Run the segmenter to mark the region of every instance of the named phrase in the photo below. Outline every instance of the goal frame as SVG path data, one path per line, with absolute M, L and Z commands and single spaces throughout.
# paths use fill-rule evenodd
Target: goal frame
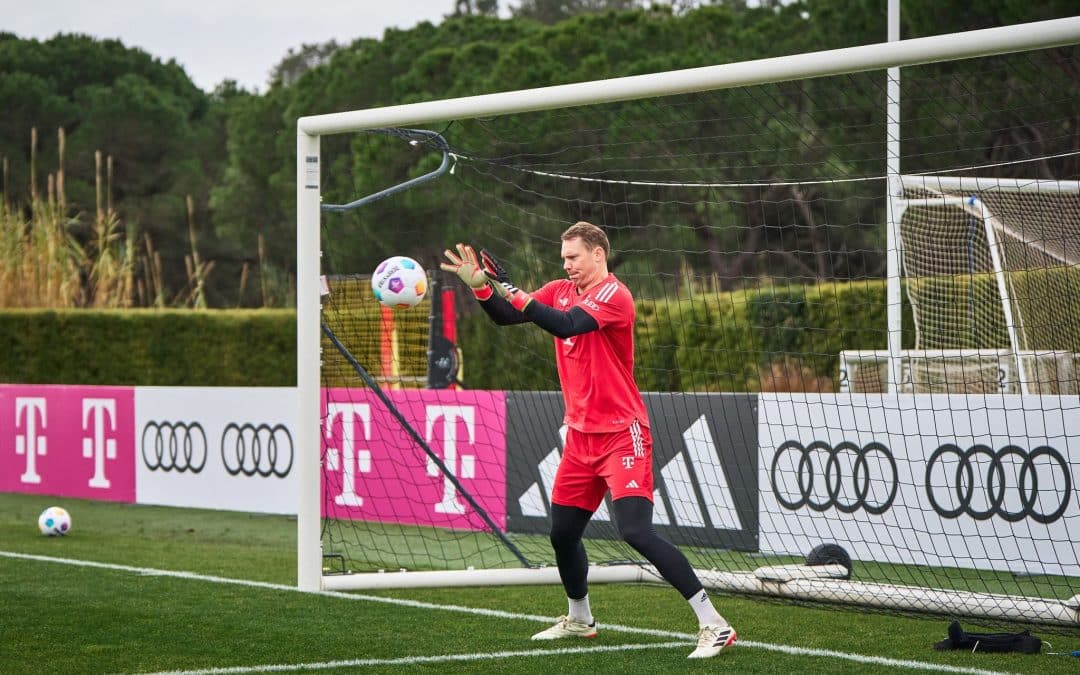
M 347 576 L 332 581 L 322 575 L 320 448 L 320 223 L 322 211 L 320 137 L 387 127 L 404 127 L 457 119 L 468 119 L 665 96 L 888 69 L 890 125 L 887 135 L 890 191 L 898 187 L 899 134 L 892 124 L 898 123 L 899 67 L 1033 50 L 1080 43 L 1080 16 L 900 41 L 895 10 L 890 13 L 890 42 L 674 71 L 371 109 L 301 117 L 297 122 L 297 418 L 299 500 L 297 524 L 297 583 L 301 590 L 441 585 L 448 582 L 474 585 L 558 582 L 551 568 L 495 571 L 413 572 Z M 836 593 L 829 584 L 794 571 L 774 569 L 743 574 L 700 572 L 710 585 L 745 592 L 786 596 L 798 587 L 800 596 L 842 601 L 843 593 Z M 604 574 L 599 569 L 591 581 L 655 581 L 642 567 Z M 865 598 L 880 606 L 908 608 L 909 599 L 867 588 Z M 1077 598 L 1072 598 L 1070 610 L 1061 615 L 1061 603 L 1048 603 L 1047 612 L 1070 624 L 1080 621 Z M 887 248 L 891 262 L 897 253 L 896 213 L 887 211 Z M 899 308 L 899 282 L 897 278 L 896 302 L 889 302 Z M 820 570 L 821 576 L 832 577 L 828 570 Z M 1038 599 L 1021 598 L 1028 604 Z
M 994 277 L 1010 347 L 1008 356 L 1019 377 L 1020 394 L 1029 394 L 1032 380 L 1027 371 L 1024 355 L 1032 356 L 1034 352 L 1025 350 L 1018 335 L 1023 329 L 1021 317 L 1013 310 L 1013 301 L 1001 256 L 997 232 L 1009 232 L 1008 225 L 1000 220 L 977 195 L 986 191 L 1019 193 L 1033 191 L 1038 194 L 1080 194 L 1080 181 L 1064 180 L 979 177 L 956 175 L 932 175 L 915 174 L 898 176 L 894 183 L 899 187 L 898 191 L 890 191 L 888 198 L 891 220 L 898 225 L 907 209 L 923 205 L 956 207 L 982 223 L 992 261 Z M 887 393 L 899 392 L 903 354 L 899 347 L 902 331 L 900 312 L 894 310 L 891 301 L 888 325 L 890 348 L 887 354 Z M 925 190 L 962 192 L 971 196 L 949 196 L 913 199 L 903 196 L 906 188 L 920 188 Z M 888 272 L 889 292 L 894 284 L 898 293 L 904 272 L 897 256 L 896 262 L 890 261 Z M 904 248 L 898 229 L 894 239 L 898 249 Z

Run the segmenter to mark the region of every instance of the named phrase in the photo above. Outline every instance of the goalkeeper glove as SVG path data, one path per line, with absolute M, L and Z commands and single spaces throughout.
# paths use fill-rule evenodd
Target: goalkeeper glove
M 484 273 L 492 280 L 494 288 L 516 309 L 523 312 L 528 305 L 533 299 L 531 295 L 517 288 L 510 282 L 508 274 L 500 262 L 486 249 L 481 249 L 481 260 Z
M 444 255 L 450 262 L 439 264 L 442 270 L 455 274 L 470 288 L 478 300 L 488 300 L 492 295 L 492 290 L 488 283 L 488 277 L 482 269 L 474 249 L 466 244 L 456 243 L 457 254 L 448 249 L 444 251 Z

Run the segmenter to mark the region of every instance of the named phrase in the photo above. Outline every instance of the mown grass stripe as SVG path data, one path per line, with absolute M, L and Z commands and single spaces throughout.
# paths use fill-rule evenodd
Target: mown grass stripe
M 301 591 L 296 586 L 214 576 L 182 571 L 167 570 L 5 551 L 0 551 L 2 557 L 126 572 L 146 576 L 157 576 L 286 592 L 303 593 L 354 601 L 365 601 L 413 608 L 455 612 L 505 619 L 550 623 L 553 617 L 517 613 L 490 609 L 432 603 L 408 599 L 384 597 L 336 591 Z M 761 649 L 793 655 L 839 659 L 861 664 L 894 667 L 912 670 L 983 675 L 998 675 L 999 671 L 951 666 L 942 664 L 842 652 L 833 650 L 806 648 L 740 639 L 735 646 Z M 401 660 L 390 659 L 326 664 L 283 664 L 276 666 L 253 666 L 240 669 L 231 668 L 181 672 L 190 673 L 238 673 L 275 669 L 288 670 L 321 669 L 354 665 L 393 665 Z M 685 633 L 601 623 L 602 630 L 681 640 L 677 645 L 690 646 L 697 636 Z M 419 659 L 415 663 L 424 663 L 423 659 L 467 660 L 471 655 L 449 655 L 433 657 L 403 657 Z M 659 648 L 670 643 L 641 644 L 641 648 Z M 489 658 L 493 654 L 476 654 L 474 659 Z M 508 658 L 518 652 L 496 652 Z M 612 652 L 625 646 L 613 646 Z M 581 648 L 587 651 L 597 648 Z

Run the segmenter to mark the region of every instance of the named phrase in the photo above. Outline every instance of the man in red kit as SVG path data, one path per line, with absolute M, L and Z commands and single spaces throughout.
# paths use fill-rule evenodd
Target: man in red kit
M 595 637 L 598 631 L 589 606 L 587 581 L 588 561 L 581 537 L 590 519 L 610 489 L 616 524 L 623 539 L 652 563 L 663 577 L 686 598 L 699 619 L 698 645 L 689 658 L 710 658 L 736 641 L 736 632 L 715 608 L 687 559 L 677 548 L 657 534 L 652 524 L 653 500 L 652 450 L 648 416 L 633 374 L 633 334 L 636 313 L 631 291 L 606 268 L 610 247 L 605 231 L 590 223 L 580 221 L 562 233 L 561 257 L 568 278 L 551 281 L 532 294 L 516 289 L 502 265 L 485 250 L 479 258 L 470 246 L 458 243 L 456 253 L 446 250 L 442 269 L 456 274 L 470 287 L 488 316 L 499 326 L 532 322 L 555 336 L 556 360 L 565 403 L 566 442 L 551 496 L 552 510 L 551 539 L 561 579 L 569 600 L 569 612 L 549 628 L 534 635 L 533 640 Z

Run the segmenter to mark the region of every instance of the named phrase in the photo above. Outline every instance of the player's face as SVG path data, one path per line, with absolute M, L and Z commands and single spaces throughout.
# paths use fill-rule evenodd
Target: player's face
M 601 246 L 591 250 L 580 237 L 562 241 L 561 255 L 564 268 L 569 278 L 579 290 L 585 290 L 599 282 L 606 273 L 603 263 L 603 250 Z

